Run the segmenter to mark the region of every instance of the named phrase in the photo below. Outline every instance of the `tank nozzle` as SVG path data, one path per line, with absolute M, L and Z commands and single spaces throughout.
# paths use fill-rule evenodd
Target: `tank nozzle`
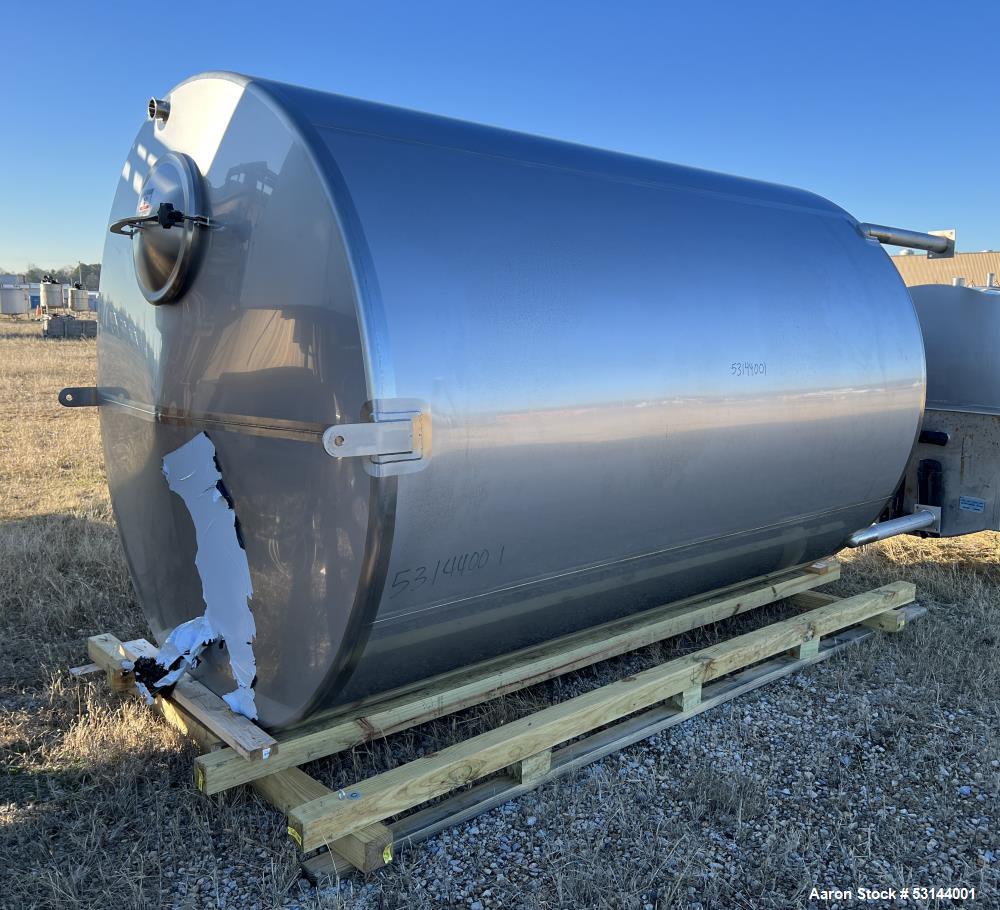
M 170 103 L 164 100 L 154 98 L 150 98 L 148 104 L 148 116 L 150 120 L 158 120 L 165 123 L 168 120 L 170 112 Z

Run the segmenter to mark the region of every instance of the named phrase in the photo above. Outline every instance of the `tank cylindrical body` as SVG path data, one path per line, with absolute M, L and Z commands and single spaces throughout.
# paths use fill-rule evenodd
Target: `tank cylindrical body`
M 14 286 L 10 287 L 0 287 L 0 313 L 8 315 L 21 315 L 29 312 L 29 297 L 27 288 Z
M 822 557 L 874 520 L 896 488 L 917 434 L 924 402 L 924 348 L 909 296 L 889 258 L 840 207 L 808 192 L 563 143 L 228 74 L 207 74 L 178 85 L 168 96 L 170 117 L 143 125 L 128 156 L 113 205 L 112 222 L 139 216 L 167 194 L 213 227 L 142 227 L 136 239 L 110 234 L 102 263 L 98 385 L 116 392 L 100 411 L 109 481 L 138 597 L 157 637 L 204 610 L 193 519 L 163 477 L 163 458 L 204 430 L 212 440 L 251 570 L 259 720 L 275 728 L 418 679 L 649 607 Z M 424 435 L 413 455 L 330 456 L 319 439 L 325 428 L 341 424 L 350 442 L 358 424 L 420 413 Z M 196 673 L 217 692 L 231 689 L 224 651 L 213 648 Z
M 40 301 L 41 305 L 49 310 L 59 309 L 64 307 L 63 287 L 60 283 L 44 281 L 39 284 L 40 292 Z
M 84 312 L 89 311 L 90 307 L 88 293 L 86 289 L 73 287 L 68 288 L 68 300 L 70 309 L 77 312 Z

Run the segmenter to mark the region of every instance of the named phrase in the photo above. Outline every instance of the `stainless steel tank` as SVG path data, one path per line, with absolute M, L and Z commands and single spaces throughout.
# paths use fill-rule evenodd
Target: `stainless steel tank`
M 0 313 L 7 315 L 21 315 L 29 312 L 29 298 L 27 288 L 19 286 L 5 287 L 0 287 Z
M 42 308 L 50 311 L 63 308 L 64 306 L 63 289 L 61 283 L 45 280 L 39 284 L 40 292 L 40 304 Z
M 84 288 L 72 286 L 68 289 L 68 304 L 70 309 L 75 312 L 87 312 L 90 308 L 88 291 Z
M 1000 385 L 995 364 L 1000 337 L 1000 293 L 997 289 L 942 285 L 922 285 L 909 288 L 923 332 L 927 369 L 927 399 L 922 431 L 910 460 L 901 501 L 904 513 L 928 507 L 938 512 L 938 523 L 929 531 L 945 538 L 1000 528 Z
M 139 599 L 157 638 L 204 611 L 192 517 L 164 479 L 162 459 L 205 430 L 236 513 L 250 570 L 259 720 L 272 728 L 459 666 L 651 606 L 822 557 L 876 517 L 899 482 L 920 425 L 925 381 L 921 335 L 907 291 L 884 251 L 838 206 L 808 192 L 539 138 L 230 74 L 211 73 L 188 80 L 152 104 L 121 171 L 111 217 L 124 236 L 109 234 L 103 261 L 99 345 L 102 433 L 115 510 Z M 212 648 L 197 674 L 220 693 L 232 688 L 224 650 Z

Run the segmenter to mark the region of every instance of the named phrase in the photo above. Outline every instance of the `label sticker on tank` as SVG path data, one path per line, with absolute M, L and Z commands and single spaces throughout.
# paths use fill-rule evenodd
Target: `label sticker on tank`
M 961 496 L 959 502 L 960 509 L 965 511 L 981 513 L 985 511 L 986 501 L 978 498 L 973 497 Z
M 153 189 L 149 188 L 144 191 L 140 197 L 137 207 L 137 214 L 144 216 L 150 212 L 152 206 L 151 201 L 153 193 Z

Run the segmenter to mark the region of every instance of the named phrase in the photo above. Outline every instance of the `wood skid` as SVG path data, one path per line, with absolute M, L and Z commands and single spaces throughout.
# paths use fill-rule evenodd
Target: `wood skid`
M 193 766 L 196 787 L 208 795 L 248 783 L 288 818 L 288 833 L 303 853 L 303 869 L 312 876 L 370 872 L 392 861 L 394 848 L 419 841 L 706 710 L 826 658 L 878 632 L 896 632 L 921 613 L 912 583 L 897 582 L 842 599 L 812 590 L 839 577 L 840 563 L 831 558 L 667 605 L 451 673 L 382 696 L 349 713 L 272 737 L 250 720 L 232 713 L 224 701 L 193 678 L 183 677 L 168 699 L 158 695 L 153 706 L 166 720 L 194 739 L 203 750 Z M 588 691 L 336 791 L 303 771 L 300 766 L 579 669 L 786 598 L 800 613 Z M 132 664 L 141 657 L 156 657 L 156 648 L 145 640 L 122 642 L 107 633 L 88 639 L 91 663 L 73 673 L 105 671 L 114 690 L 135 692 Z

